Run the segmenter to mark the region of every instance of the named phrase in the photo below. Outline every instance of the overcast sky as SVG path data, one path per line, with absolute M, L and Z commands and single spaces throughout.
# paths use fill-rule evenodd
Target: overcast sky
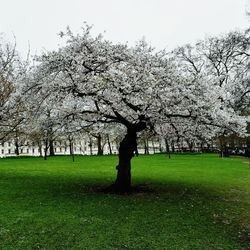
M 58 33 L 68 25 L 75 31 L 79 31 L 84 21 L 94 25 L 94 30 L 96 33 L 106 31 L 105 37 L 113 41 L 125 42 L 127 41 L 131 44 L 143 37 L 155 47 L 160 49 L 163 48 L 172 49 L 177 46 L 187 43 L 193 43 L 198 39 L 202 39 L 208 35 L 215 35 L 237 29 L 244 29 L 250 27 L 250 20 L 246 16 L 246 12 L 249 7 L 249 0 L 0 0 L 0 32 L 5 34 L 8 40 L 15 34 L 18 48 L 23 54 L 27 49 L 29 42 L 30 44 L 32 53 L 39 53 L 43 49 L 51 50 L 57 48 L 60 41 Z

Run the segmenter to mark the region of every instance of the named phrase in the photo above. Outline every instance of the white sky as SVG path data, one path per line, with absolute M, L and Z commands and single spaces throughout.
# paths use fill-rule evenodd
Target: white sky
M 198 39 L 202 39 L 207 35 L 215 35 L 237 29 L 244 29 L 250 27 L 250 21 L 246 14 L 247 9 L 249 9 L 249 0 L 0 0 L 0 32 L 5 34 L 8 40 L 15 34 L 18 48 L 24 55 L 28 47 L 28 43 L 30 43 L 32 53 L 39 53 L 43 49 L 51 50 L 57 48 L 60 41 L 58 34 L 61 31 L 68 25 L 75 31 L 79 31 L 84 21 L 94 25 L 94 31 L 98 33 L 106 31 L 105 37 L 113 41 L 125 42 L 127 41 L 131 44 L 143 37 L 155 47 L 160 49 L 163 48 L 172 49 L 179 45 L 187 43 L 193 43 Z

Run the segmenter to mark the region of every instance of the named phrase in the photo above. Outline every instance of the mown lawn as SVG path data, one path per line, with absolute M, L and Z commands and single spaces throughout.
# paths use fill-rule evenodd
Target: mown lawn
M 117 156 L 89 157 L 76 157 L 75 162 L 69 157 L 56 157 L 50 158 L 46 161 L 40 158 L 22 158 L 0 159 L 0 249 L 134 249 L 234 249 L 250 249 L 250 170 L 247 159 L 241 158 L 228 158 L 221 159 L 215 154 L 198 154 L 196 155 L 174 155 L 170 160 L 164 155 L 139 156 L 133 159 L 133 184 L 140 187 L 139 191 L 129 195 L 120 195 L 101 192 L 102 188 L 109 186 L 115 178 L 117 161 Z

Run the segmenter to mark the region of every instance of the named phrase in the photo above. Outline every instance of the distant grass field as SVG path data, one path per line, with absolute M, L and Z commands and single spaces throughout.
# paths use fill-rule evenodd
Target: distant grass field
M 198 154 L 196 155 L 174 155 L 170 160 L 164 155 L 139 156 L 133 159 L 133 185 L 140 186 L 142 190 L 129 195 L 121 195 L 104 193 L 100 191 L 102 187 L 106 187 L 114 181 L 116 173 L 117 156 L 89 157 L 76 157 L 75 162 L 69 157 L 64 156 L 49 158 L 46 162 L 41 158 L 22 158 L 0 159 L 0 249 L 130 249 L 212 249 L 250 249 L 250 169 L 245 158 L 226 158 L 222 159 L 213 154 Z

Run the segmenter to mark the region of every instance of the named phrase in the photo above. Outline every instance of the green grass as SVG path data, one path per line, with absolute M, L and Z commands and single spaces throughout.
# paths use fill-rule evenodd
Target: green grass
M 217 249 L 250 249 L 250 169 L 245 158 L 234 158 L 220 159 L 217 155 L 209 154 L 196 155 L 174 155 L 170 160 L 164 155 L 140 156 L 133 159 L 133 185 L 140 185 L 144 191 L 136 192 L 130 195 L 123 195 L 109 194 L 100 192 L 100 188 L 109 186 L 115 179 L 117 160 L 117 156 L 89 157 L 77 157 L 74 163 L 70 157 L 56 157 L 50 158 L 46 161 L 40 158 L 22 158 L 0 159 L 0 249 L 121 249 Z

